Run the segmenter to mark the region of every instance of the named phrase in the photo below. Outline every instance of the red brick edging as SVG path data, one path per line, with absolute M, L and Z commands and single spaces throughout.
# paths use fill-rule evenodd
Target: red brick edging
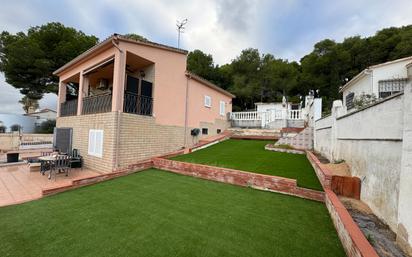
M 316 156 L 311 152 L 307 150 L 307 157 L 314 169 L 325 190 L 325 203 L 333 222 L 344 249 L 348 257 L 379 257 L 374 249 L 367 240 L 347 210 L 336 195 L 331 189 L 331 183 L 332 173 L 325 167 L 320 165 L 320 162 Z
M 307 158 L 311 164 L 314 169 L 316 174 L 324 189 L 332 187 L 331 186 L 332 173 L 325 167 L 323 167 L 320 165 L 321 163 L 317 157 L 310 151 L 306 151 L 306 154 Z
M 319 201 L 324 201 L 324 193 L 319 191 L 303 188 L 297 186 L 296 180 L 292 179 L 248 172 L 225 168 L 211 166 L 191 163 L 182 162 L 160 158 L 152 158 L 154 167 L 176 173 L 200 178 L 215 181 L 236 185 L 255 188 L 256 189 L 272 191 L 296 196 L 307 199 Z
M 72 183 L 64 186 L 50 187 L 42 189 L 42 196 L 50 195 L 84 186 L 89 185 L 119 177 L 144 170 L 153 167 L 153 163 L 151 160 L 147 160 L 129 166 L 125 168 L 116 170 L 116 171 L 109 173 L 92 176 L 71 181 Z
M 270 136 L 252 135 L 233 135 L 229 137 L 232 139 L 236 139 L 251 140 L 277 140 L 280 138 L 276 136 Z

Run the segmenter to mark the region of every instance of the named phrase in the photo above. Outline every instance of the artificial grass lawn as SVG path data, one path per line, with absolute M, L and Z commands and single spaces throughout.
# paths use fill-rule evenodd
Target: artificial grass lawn
M 203 180 L 153 169 L 142 172 L 19 205 L 0 208 L 0 256 L 43 256 L 181 256 L 231 256 L 235 257 L 268 256 L 345 256 L 342 247 L 324 204 L 295 197 Z
M 311 165 L 305 155 L 285 153 L 269 151 L 264 149 L 265 145 L 269 143 L 268 141 L 256 140 L 240 140 L 230 139 L 209 147 L 189 154 L 177 156 L 171 159 L 181 161 L 223 167 L 264 174 L 272 175 L 289 178 L 296 179 L 299 186 L 312 189 L 321 190 L 323 189 Z

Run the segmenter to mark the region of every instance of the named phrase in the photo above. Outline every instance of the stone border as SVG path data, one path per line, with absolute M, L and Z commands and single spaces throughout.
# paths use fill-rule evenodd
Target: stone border
M 348 257 L 379 257 L 374 248 L 372 247 L 363 234 L 335 193 L 331 189 L 331 172 L 325 167 L 320 165 L 320 162 L 316 156 L 310 151 L 306 151 L 307 157 L 314 169 L 325 191 L 325 203 L 336 230 L 346 253 Z
M 205 165 L 192 163 L 183 162 L 160 158 L 152 158 L 154 167 L 160 169 L 169 171 L 180 174 L 204 179 L 214 181 L 241 186 L 254 188 L 256 189 L 281 193 L 296 196 L 307 199 L 323 202 L 324 200 L 324 192 L 298 187 L 296 180 L 287 178 L 254 173 L 232 169 Z
M 276 147 L 276 146 L 272 144 L 268 144 L 265 146 L 265 150 L 273 151 L 276 152 L 280 152 L 294 154 L 305 154 L 305 152 L 304 150 L 296 149 L 291 149 Z

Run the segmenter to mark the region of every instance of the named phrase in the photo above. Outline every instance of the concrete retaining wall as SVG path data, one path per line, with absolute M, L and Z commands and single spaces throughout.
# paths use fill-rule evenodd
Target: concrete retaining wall
M 346 253 L 348 257 L 378 257 L 378 255 L 374 249 L 367 240 L 347 210 L 336 195 L 331 189 L 331 172 L 324 166 L 320 165 L 320 162 L 316 156 L 311 152 L 307 151 L 307 157 L 314 169 L 325 191 L 325 203 L 336 230 Z
M 412 204 L 410 196 L 412 192 L 411 188 L 412 180 L 411 171 L 412 167 L 412 85 L 410 81 L 405 87 L 404 92 L 394 95 L 362 109 L 347 114 L 345 109 L 340 101 L 335 101 L 331 116 L 326 119 L 318 120 L 315 125 L 315 150 L 321 153 L 331 161 L 345 160 L 351 169 L 351 175 L 358 177 L 361 181 L 361 200 L 367 203 L 374 213 L 397 234 L 397 239 L 407 253 L 412 253 Z

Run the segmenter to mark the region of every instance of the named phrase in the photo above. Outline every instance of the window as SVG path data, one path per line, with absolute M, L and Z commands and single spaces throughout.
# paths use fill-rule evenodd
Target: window
M 202 128 L 202 135 L 207 135 L 208 133 L 208 128 Z
M 220 134 L 221 133 L 221 129 L 217 129 L 217 134 Z
M 347 109 L 349 110 L 353 108 L 354 108 L 354 102 L 353 104 L 354 97 L 354 93 L 352 92 L 350 93 L 345 97 L 346 105 Z
M 212 101 L 210 96 L 205 95 L 204 98 L 204 106 L 207 107 L 211 107 L 212 105 Z
M 220 115 L 223 116 L 225 115 L 225 102 L 224 101 L 220 101 Z
M 379 98 L 384 98 L 392 95 L 399 92 L 404 91 L 404 88 L 408 80 L 407 78 L 404 78 L 400 79 L 396 79 L 386 80 L 382 80 L 378 81 L 379 91 Z
M 102 157 L 103 153 L 103 130 L 100 130 L 92 129 L 90 130 L 89 131 L 89 135 L 88 150 L 88 154 L 94 156 L 98 157 Z

